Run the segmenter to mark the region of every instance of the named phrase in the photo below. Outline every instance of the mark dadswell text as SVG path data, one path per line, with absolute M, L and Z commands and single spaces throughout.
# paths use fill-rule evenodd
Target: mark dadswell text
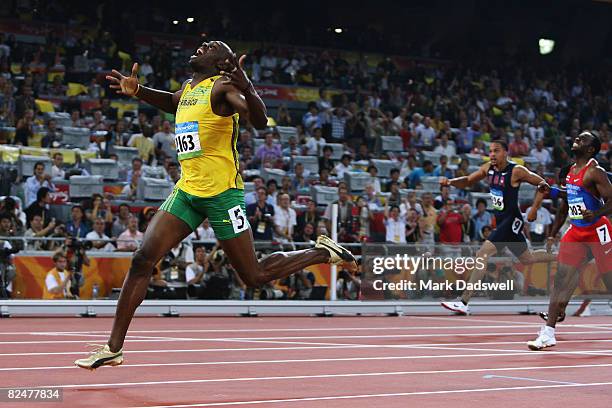
M 386 282 L 380 279 L 373 281 L 373 288 L 376 290 L 388 290 L 395 291 L 399 290 L 414 291 L 437 291 L 456 290 L 461 291 L 465 290 L 480 291 L 514 291 L 514 280 L 510 280 L 498 282 L 476 282 L 472 283 L 464 280 L 448 281 L 435 282 L 431 280 L 421 280 L 417 282 L 406 280 L 402 280 L 395 282 Z

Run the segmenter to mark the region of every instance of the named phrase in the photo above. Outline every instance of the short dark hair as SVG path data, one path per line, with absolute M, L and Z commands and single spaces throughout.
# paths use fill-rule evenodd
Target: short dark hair
M 53 262 L 56 262 L 61 258 L 67 259 L 67 257 L 65 253 L 61 251 L 57 251 L 53 256 Z
M 5 219 L 7 219 L 12 222 L 12 220 L 10 216 L 7 212 L 3 212 L 1 213 L 0 214 L 0 220 Z
M 121 203 L 120 205 L 119 203 L 119 209 L 121 209 L 123 207 L 127 207 L 129 211 L 132 208 L 128 205 L 130 204 L 125 203 Z
M 423 168 L 428 166 L 429 165 L 433 165 L 433 162 L 430 160 L 424 160 L 423 163 Z
M 374 165 L 369 165 L 367 168 L 367 172 L 371 172 L 369 171 L 373 169 L 376 170 L 378 173 L 378 168 Z
M 43 168 L 45 167 L 45 163 L 42 161 L 39 161 L 35 162 L 35 163 L 33 167 L 34 169 L 38 166 L 40 165 L 44 167 Z
M 132 159 L 132 163 L 134 163 L 136 161 L 141 161 L 139 162 L 143 163 L 143 160 L 139 157 L 137 156 Z
M 333 154 L 333 148 L 331 146 L 325 145 L 323 148 L 323 152 L 328 151 L 332 152 Z
M 400 172 L 401 171 L 397 168 L 392 168 L 390 171 L 390 175 L 397 173 L 399 174 Z
M 601 141 L 599 137 L 591 132 L 587 131 L 581 133 L 583 134 L 587 134 L 591 136 L 591 145 L 594 149 L 594 151 L 591 157 L 596 157 L 599 153 L 601 149 Z
M 269 179 L 266 184 L 267 187 L 268 185 L 268 188 L 271 184 L 275 184 L 278 188 L 278 184 L 276 180 L 274 179 Z
M 38 190 L 37 195 L 37 201 L 40 201 L 45 198 L 45 197 L 50 191 L 50 189 L 46 187 L 42 187 Z
M 508 151 L 508 145 L 506 141 L 501 139 L 496 139 L 490 142 L 492 143 L 496 143 L 502 146 L 502 148 L 506 151 Z
M 485 199 L 481 198 L 478 198 L 476 202 L 476 206 L 477 208 L 480 203 L 484 204 L 486 208 L 487 203 Z

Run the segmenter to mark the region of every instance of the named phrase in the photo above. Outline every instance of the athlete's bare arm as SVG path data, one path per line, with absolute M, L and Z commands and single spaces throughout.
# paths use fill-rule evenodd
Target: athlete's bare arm
M 517 187 L 521 182 L 525 182 L 538 187 L 540 191 L 545 190 L 550 190 L 550 186 L 548 184 L 542 177 L 535 173 L 529 170 L 525 167 L 521 165 L 516 165 L 512 174 L 512 183 L 513 187 Z
M 111 82 L 110 88 L 116 90 L 116 93 L 128 96 L 134 96 L 166 112 L 175 114 L 181 95 L 185 86 L 188 81 L 184 82 L 180 90 L 173 93 L 165 91 L 158 90 L 140 85 L 138 81 L 138 63 L 134 63 L 130 76 L 124 76 L 118 71 L 113 69 L 110 75 L 105 78 Z
M 587 210 L 583 212 L 583 219 L 588 222 L 590 222 L 602 216 L 607 216 L 612 213 L 612 184 L 611 184 L 607 174 L 601 166 L 592 166 L 587 171 L 584 178 L 584 182 L 585 186 L 589 187 L 589 190 L 595 190 L 605 203 L 599 210 L 595 211 Z
M 215 94 L 212 96 L 216 105 L 222 110 L 230 108 L 231 112 L 224 112 L 224 114 L 232 114 L 236 112 L 243 118 L 251 122 L 253 126 L 260 129 L 266 127 L 267 123 L 267 114 L 265 105 L 257 93 L 252 83 L 249 79 L 244 70 L 244 62 L 247 57 L 243 54 L 237 62 L 235 56 L 230 60 L 226 60 L 227 71 L 220 71 L 225 79 L 219 85 L 215 85 Z M 226 103 L 217 104 L 222 101 Z M 230 105 L 225 107 L 221 105 Z
M 443 177 L 440 179 L 440 183 L 442 186 L 446 185 L 455 187 L 460 189 L 464 189 L 469 187 L 475 184 L 486 177 L 491 165 L 489 161 L 480 166 L 478 170 L 466 176 L 459 177 L 450 179 Z

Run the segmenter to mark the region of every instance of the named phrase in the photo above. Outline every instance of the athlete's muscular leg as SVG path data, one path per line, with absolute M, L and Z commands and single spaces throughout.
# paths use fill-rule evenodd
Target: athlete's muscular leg
M 221 244 L 231 263 L 238 273 L 241 279 L 250 287 L 257 287 L 270 281 L 286 277 L 308 266 L 318 264 L 329 262 L 329 254 L 325 249 L 315 248 L 303 250 L 287 252 L 276 252 L 269 255 L 258 261 L 254 250 L 252 233 L 250 228 L 238 236 L 230 239 L 221 241 Z
M 475 256 L 481 258 L 488 258 L 495 255 L 498 252 L 495 246 L 490 240 L 486 240 L 481 247 L 477 252 Z M 486 273 L 487 268 L 486 267 L 481 269 L 475 268 L 471 270 L 470 274 L 469 283 L 475 283 L 481 281 L 484 277 Z M 462 292 L 461 299 L 466 305 L 473 295 L 473 291 L 467 289 Z
M 134 254 L 130 268 L 123 285 L 118 302 L 113 326 L 110 338 L 108 342 L 111 351 L 117 351 L 122 348 L 125 336 L 136 309 L 144 299 L 154 266 L 168 251 L 179 243 L 192 232 L 190 227 L 183 221 L 168 212 L 160 210 L 154 216 L 145 232 L 142 245 Z
M 558 270 L 555 276 L 553 287 L 551 292 L 549 304 L 547 325 L 554 328 L 556 324 L 558 316 L 562 313 L 564 313 L 568 303 L 578 284 L 579 280 L 578 268 L 563 264 L 559 264 Z

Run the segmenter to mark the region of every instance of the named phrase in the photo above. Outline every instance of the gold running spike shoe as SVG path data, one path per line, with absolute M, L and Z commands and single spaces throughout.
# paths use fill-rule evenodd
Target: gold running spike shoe
M 93 370 L 101 366 L 107 365 L 112 366 L 117 366 L 123 364 L 123 356 L 122 349 L 117 352 L 111 352 L 108 345 L 91 345 L 96 347 L 87 358 L 75 360 L 75 365 L 82 368 Z

